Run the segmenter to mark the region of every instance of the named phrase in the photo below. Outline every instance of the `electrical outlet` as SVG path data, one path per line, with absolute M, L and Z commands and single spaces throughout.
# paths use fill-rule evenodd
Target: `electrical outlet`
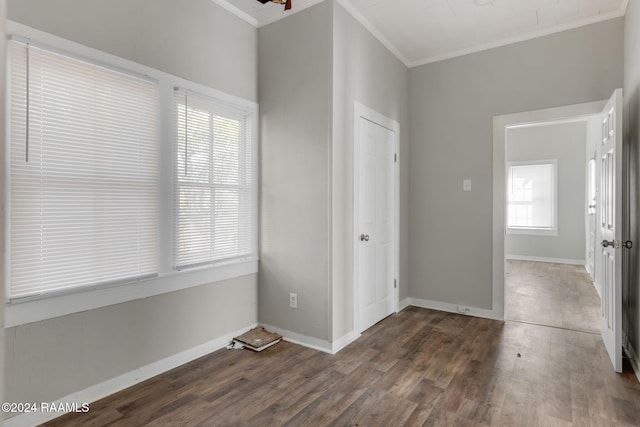
M 297 309 L 297 294 L 295 293 L 290 293 L 289 306 L 291 308 Z

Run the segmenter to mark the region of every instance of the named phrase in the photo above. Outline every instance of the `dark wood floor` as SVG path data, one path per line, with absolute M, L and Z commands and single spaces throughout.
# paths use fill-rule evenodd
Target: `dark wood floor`
M 640 385 L 627 365 L 624 374 L 614 373 L 598 334 L 512 321 L 500 322 L 411 307 L 371 327 L 360 339 L 334 356 L 285 342 L 259 353 L 242 350 L 221 350 L 92 404 L 90 413 L 68 415 L 46 424 L 52 426 L 319 426 L 323 425 L 358 426 L 640 426 Z

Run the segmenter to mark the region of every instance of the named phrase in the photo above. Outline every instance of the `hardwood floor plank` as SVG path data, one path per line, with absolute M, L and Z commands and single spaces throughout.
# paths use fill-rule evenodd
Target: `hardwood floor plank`
M 582 266 L 521 261 L 507 260 L 506 269 L 507 280 L 512 286 L 505 287 L 505 294 L 507 309 L 506 318 L 510 320 L 525 321 L 576 330 L 599 333 L 600 329 L 600 300 L 588 274 Z
M 328 425 L 351 405 L 355 401 L 361 397 L 368 389 L 362 388 L 355 388 L 351 389 L 347 387 L 343 389 L 332 387 L 309 405 L 304 408 L 297 414 L 283 425 L 289 427 L 296 427 L 305 425 L 312 426 L 324 426 Z
M 437 387 L 429 380 L 422 378 L 418 384 L 405 396 L 406 399 L 417 404 L 422 405 L 430 404 L 440 397 L 442 395 L 443 389 Z
M 177 397 L 169 394 L 164 398 L 147 406 L 137 407 L 128 407 L 126 411 L 121 411 L 124 416 L 110 423 L 108 427 L 123 427 L 135 425 L 145 425 L 164 415 L 177 410 L 179 411 L 193 401 L 198 398 L 192 395 L 188 395 Z
M 537 308 L 554 301 L 553 292 L 560 292 L 559 298 L 573 299 L 577 306 L 567 308 L 563 316 L 550 315 L 549 320 L 559 324 L 547 326 L 521 320 L 501 322 L 413 307 L 388 317 L 362 334 L 361 338 L 334 356 L 287 342 L 282 342 L 260 353 L 243 350 L 221 350 L 170 371 L 92 404 L 89 414 L 70 414 L 45 424 L 50 427 L 95 425 L 100 426 L 326 426 L 330 425 L 391 426 L 623 426 L 640 425 L 640 386 L 627 361 L 624 374 L 614 373 L 599 334 L 563 328 L 592 312 L 578 307 L 590 299 L 590 288 L 571 282 L 585 279 L 577 267 L 510 263 L 509 278 L 520 286 L 517 293 L 522 302 L 537 298 Z M 520 314 L 535 311 L 539 309 L 522 308 Z
M 372 389 L 368 389 L 330 424 L 333 426 L 343 426 L 347 425 L 354 426 L 384 426 L 403 425 L 411 415 L 417 404 L 399 398 L 379 390 Z
M 431 414 L 431 412 L 435 409 L 436 405 L 430 402 L 419 403 L 403 426 L 408 427 L 418 427 L 423 425 Z
M 436 408 L 431 413 L 423 425 L 423 426 L 438 427 L 448 427 L 452 426 L 461 427 L 470 427 L 474 426 L 474 422 L 460 417 L 455 413 L 440 409 Z
M 293 393 L 275 402 L 252 418 L 252 422 L 262 426 L 281 425 L 288 421 L 298 414 L 299 412 L 321 396 L 325 391 L 344 377 L 344 375 L 328 370 L 320 374 L 303 385 Z
M 104 408 L 103 410 L 91 412 L 82 417 L 78 417 L 75 413 L 64 415 L 46 424 L 51 427 L 73 427 L 96 426 L 104 426 L 124 417 L 121 413 L 114 408 Z
M 212 407 L 210 403 L 201 399 L 194 399 L 178 408 L 165 414 L 151 422 L 144 425 L 151 427 L 170 426 L 180 426 L 197 425 L 198 423 L 211 416 L 212 411 Z M 132 426 L 136 424 L 128 424 Z

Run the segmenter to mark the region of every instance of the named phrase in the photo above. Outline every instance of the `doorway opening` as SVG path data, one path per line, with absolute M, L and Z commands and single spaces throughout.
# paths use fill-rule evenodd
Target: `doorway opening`
M 505 295 L 505 318 L 509 320 L 595 333 L 600 331 L 600 300 L 586 267 L 588 254 L 593 251 L 594 240 L 587 233 L 587 223 L 593 216 L 588 209 L 588 164 L 600 138 L 600 114 L 538 123 L 509 125 L 506 130 L 506 225 L 505 248 L 506 268 Z
M 602 338 L 615 370 L 620 372 L 622 368 L 621 308 L 621 256 L 617 255 L 622 239 L 622 207 L 621 186 L 623 181 L 622 162 L 622 91 L 617 89 L 609 100 L 494 117 L 493 220 L 493 298 L 495 315 L 505 318 L 507 263 L 507 250 L 516 252 L 513 246 L 507 246 L 508 229 L 507 225 L 513 222 L 513 209 L 507 197 L 508 173 L 508 130 L 520 127 L 538 126 L 542 123 L 579 121 L 591 116 L 599 115 L 600 121 L 600 137 L 597 144 L 596 165 L 597 187 L 602 183 L 600 194 L 597 198 L 600 206 L 596 208 L 596 242 L 605 238 L 595 251 L 595 277 L 601 288 L 600 330 Z M 588 208 L 588 189 L 586 185 L 587 153 L 581 160 L 585 166 L 582 189 L 584 216 L 582 221 L 578 221 L 586 235 Z M 541 225 L 534 220 L 531 228 L 546 228 L 546 232 L 555 232 L 556 223 Z M 589 249 L 585 243 L 583 250 L 583 267 L 587 262 Z M 557 252 L 550 257 L 559 257 Z M 544 259 L 528 261 L 550 261 Z

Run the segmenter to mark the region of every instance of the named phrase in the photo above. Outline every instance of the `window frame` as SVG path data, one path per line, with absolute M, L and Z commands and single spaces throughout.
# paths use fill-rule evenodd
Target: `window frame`
M 558 171 L 557 159 L 546 159 L 544 160 L 512 161 L 508 161 L 506 165 L 505 190 L 505 229 L 507 235 L 555 236 L 558 235 Z M 508 188 L 510 168 L 520 166 L 534 166 L 537 165 L 551 165 L 553 173 L 553 186 L 552 205 L 553 211 L 552 215 L 553 221 L 553 227 L 509 226 L 509 218 L 508 214 L 509 206 L 509 188 Z
M 222 103 L 218 100 L 197 92 L 176 87 L 174 99 L 174 124 L 174 163 L 174 235 L 174 242 L 178 241 L 180 236 L 179 229 L 180 221 L 176 216 L 179 211 L 180 202 L 175 196 L 182 189 L 207 189 L 210 193 L 210 214 L 208 219 L 210 228 L 211 245 L 215 245 L 214 241 L 217 237 L 215 201 L 217 190 L 236 190 L 239 197 L 255 188 L 257 176 L 251 171 L 247 172 L 245 160 L 252 157 L 255 152 L 255 146 L 247 143 L 247 137 L 251 143 L 253 122 L 256 118 L 232 105 Z M 182 105 L 184 109 L 188 104 L 194 113 L 192 105 L 194 101 L 199 107 L 198 112 L 208 115 L 209 132 L 206 145 L 208 156 L 206 164 L 207 177 L 206 182 L 201 179 L 181 179 L 184 173 L 180 164 L 180 157 L 183 153 L 180 143 L 180 136 L 182 117 L 186 120 L 187 115 L 182 115 L 179 110 Z M 227 120 L 237 120 L 240 124 L 237 171 L 239 179 L 237 183 L 221 182 L 216 182 L 217 170 L 215 165 L 216 161 L 215 151 L 223 146 L 215 137 L 215 117 Z M 257 223 L 248 224 L 248 232 L 254 231 L 254 236 L 248 235 L 249 252 L 238 253 L 225 257 L 219 257 L 213 254 L 213 259 L 206 259 L 200 254 L 198 262 L 184 264 L 179 262 L 179 254 L 174 246 L 174 269 L 180 271 L 207 265 L 213 265 L 254 256 L 257 251 L 257 235 L 255 235 Z M 258 207 L 254 201 L 249 200 L 250 206 L 243 206 L 239 201 L 240 208 L 245 207 L 255 215 Z M 193 128 L 185 124 L 184 130 Z M 201 162 L 193 166 L 206 166 Z M 214 252 L 211 246 L 208 252 Z M 180 101 L 184 96 L 185 102 Z M 243 218 L 239 218 L 239 225 Z M 183 235 L 184 239 L 189 236 Z
M 12 21 L 7 21 L 7 33 L 12 37 L 69 56 L 109 68 L 145 76 L 158 82 L 158 134 L 159 138 L 158 157 L 158 273 L 156 277 L 100 286 L 79 288 L 65 293 L 31 297 L 12 301 L 8 299 L 10 272 L 7 267 L 4 272 L 5 288 L 5 326 L 10 327 L 121 303 L 257 273 L 258 269 L 257 227 L 258 221 L 258 104 L 128 60 L 32 28 Z M 255 234 L 253 255 L 241 260 L 235 260 L 190 268 L 178 271 L 174 269 L 173 254 L 173 201 L 174 159 L 173 100 L 174 86 L 194 91 L 241 109 L 251 115 L 252 172 L 253 178 L 252 199 L 256 208 L 253 217 Z M 10 239 L 11 224 L 10 219 L 10 178 L 5 183 L 5 229 L 7 234 L 5 244 L 5 265 L 9 267 L 11 254 Z M 10 96 L 8 93 L 5 100 L 5 115 L 10 115 Z M 8 154 L 11 144 L 5 144 L 5 164 L 9 172 Z M 7 142 L 11 134 L 10 123 L 6 123 L 5 136 Z M 10 76 L 7 72 L 7 87 L 10 87 Z

